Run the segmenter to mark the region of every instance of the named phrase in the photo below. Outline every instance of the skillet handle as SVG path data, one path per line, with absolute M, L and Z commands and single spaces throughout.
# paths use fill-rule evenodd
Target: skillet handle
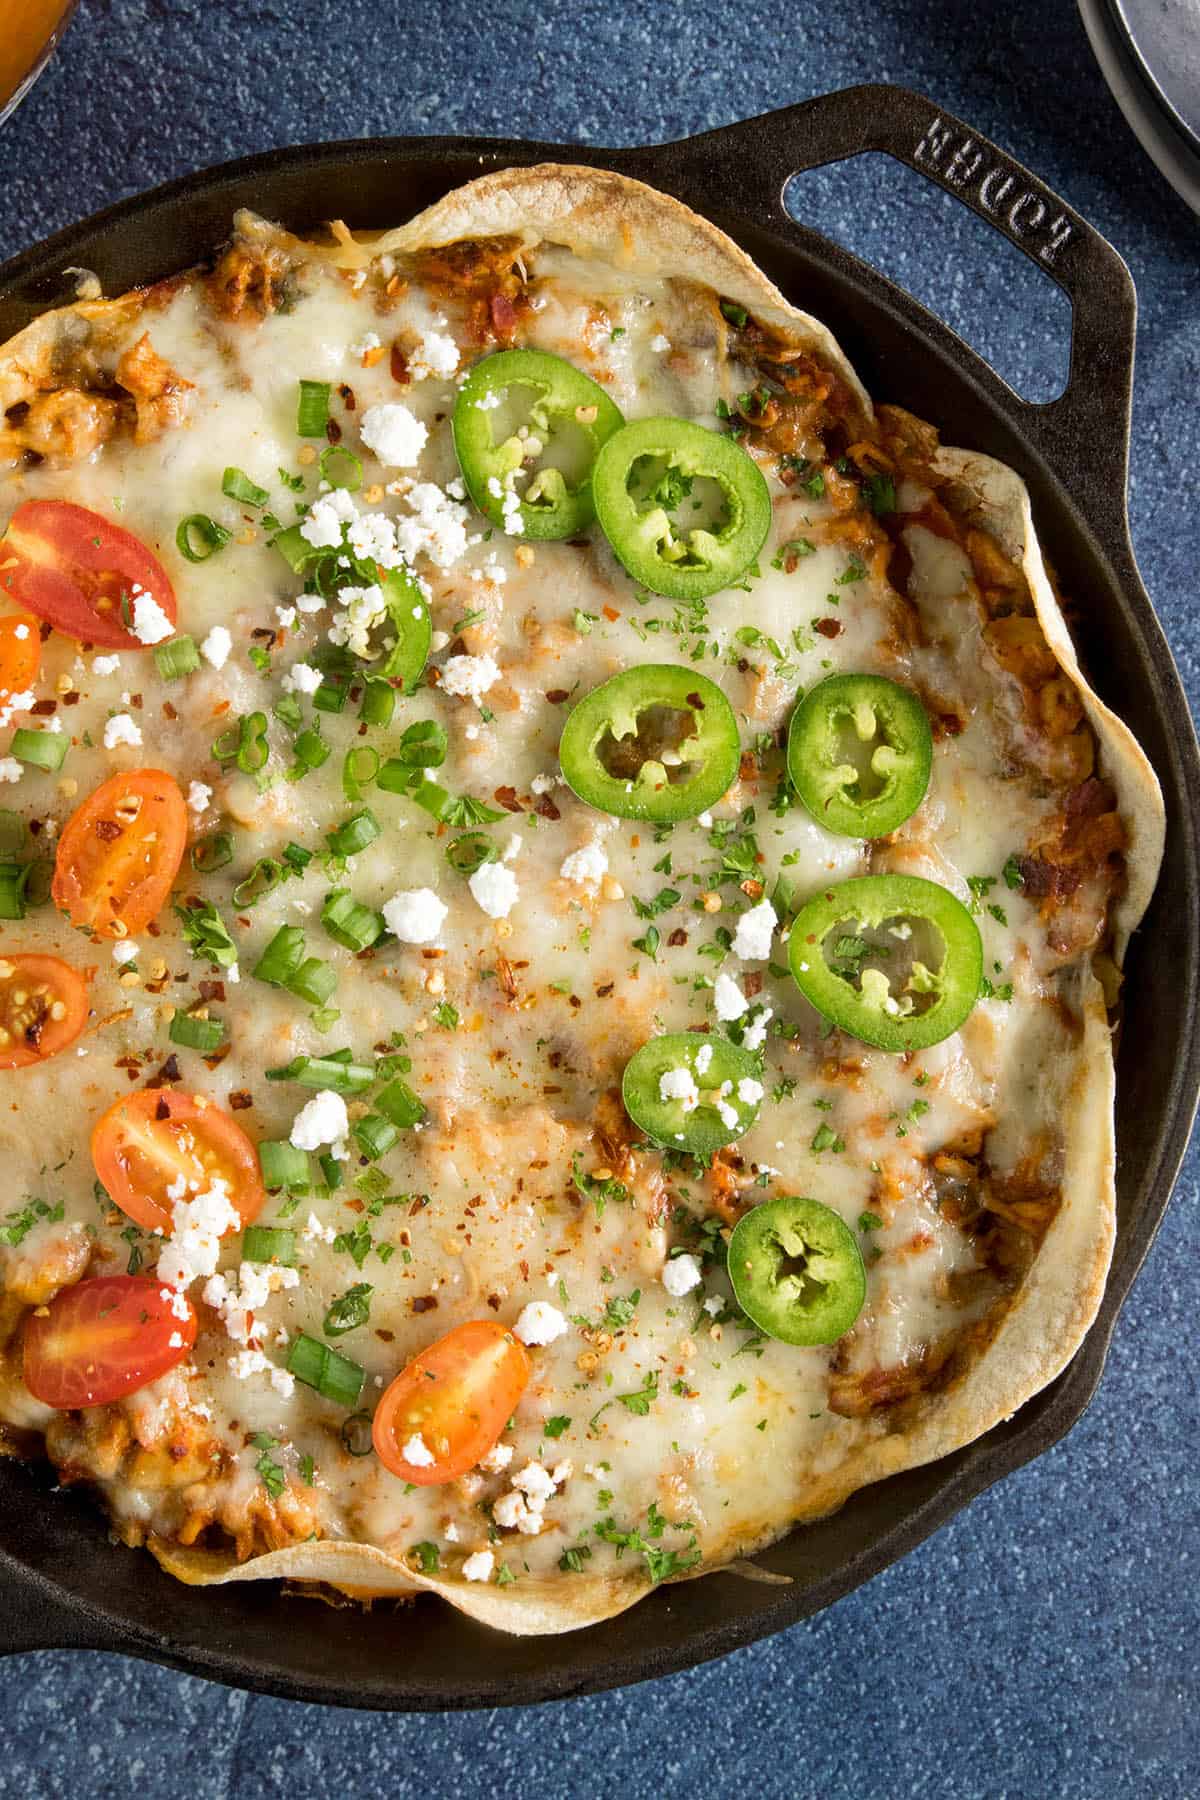
M 0 1657 L 34 1651 L 69 1649 L 88 1649 L 117 1651 L 127 1648 L 106 1622 L 79 1605 L 66 1602 L 48 1580 L 0 1554 Z
M 922 95 L 890 84 L 868 84 L 839 91 L 644 154 L 653 179 L 655 157 L 661 157 L 663 184 L 683 193 L 701 212 L 722 206 L 731 216 L 751 217 L 769 231 L 802 231 L 784 207 L 785 185 L 794 174 L 869 151 L 884 152 L 943 188 L 1010 241 L 1060 286 L 1072 304 L 1070 371 L 1065 393 L 1045 405 L 1022 400 L 985 364 L 978 371 L 997 399 L 1077 498 L 1097 525 L 1108 516 L 1124 534 L 1130 404 L 1135 344 L 1136 293 L 1126 264 L 1105 238 L 1025 168 L 984 137 Z M 927 330 L 958 345 L 958 338 L 928 313 Z

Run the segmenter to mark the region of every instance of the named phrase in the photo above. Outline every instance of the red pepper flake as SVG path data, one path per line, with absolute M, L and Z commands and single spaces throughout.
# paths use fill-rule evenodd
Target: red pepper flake
M 603 616 L 610 622 L 616 622 L 621 618 L 620 611 L 606 604 L 602 609 Z
M 764 984 L 763 977 L 760 972 L 750 972 L 743 977 L 742 984 L 743 992 L 747 998 L 754 998 L 762 992 Z
M 334 446 L 340 443 L 343 435 L 341 426 L 335 419 L 329 418 L 326 423 L 325 434 L 329 443 Z
M 45 699 L 35 702 L 29 709 L 34 716 L 51 716 L 57 711 L 57 701 L 53 699 Z
M 252 1094 L 245 1090 L 238 1090 L 230 1093 L 229 1098 L 229 1105 L 232 1111 L 245 1110 L 251 1108 L 253 1104 Z
M 828 639 L 834 639 L 842 633 L 843 627 L 840 621 L 831 617 L 825 617 L 814 621 L 814 628 L 819 634 Z
M 225 1001 L 226 993 L 224 982 L 220 980 L 202 979 L 198 985 L 200 997 L 205 1001 Z
M 439 1303 L 435 1295 L 414 1297 L 411 1303 L 412 1311 L 417 1314 L 423 1314 L 437 1309 Z
M 177 710 L 169 700 L 162 703 L 162 712 L 164 717 L 169 721 L 175 721 L 179 717 Z
M 390 355 L 390 370 L 392 379 L 401 385 L 409 385 L 411 379 L 406 357 L 397 344 L 392 345 Z
M 565 703 L 569 697 L 570 690 L 557 688 L 553 690 L 547 691 L 544 696 L 548 702 L 555 705 L 559 705 Z
M 682 947 L 688 943 L 688 933 L 683 927 L 676 927 L 670 934 L 667 941 L 668 947 Z
M 353 389 L 347 384 L 343 383 L 338 386 L 338 391 L 347 409 L 351 411 L 356 410 L 356 398 Z
M 503 786 L 495 790 L 494 798 L 498 804 L 510 813 L 521 813 L 526 809 L 517 796 L 515 788 L 511 786 Z
M 121 827 L 113 820 L 102 819 L 95 822 L 93 828 L 95 835 L 105 842 L 113 841 L 122 835 Z
M 561 813 L 549 794 L 538 795 L 534 802 L 533 809 L 536 814 L 550 821 L 557 821 L 562 817 Z
M 80 703 L 81 695 L 79 691 L 72 691 L 62 696 L 62 704 L 66 707 L 71 707 Z

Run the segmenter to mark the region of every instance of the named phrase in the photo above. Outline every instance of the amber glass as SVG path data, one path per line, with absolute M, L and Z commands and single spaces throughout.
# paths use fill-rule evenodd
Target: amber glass
M 0 0 L 0 123 L 6 118 L 32 86 L 65 30 L 75 6 L 75 0 Z

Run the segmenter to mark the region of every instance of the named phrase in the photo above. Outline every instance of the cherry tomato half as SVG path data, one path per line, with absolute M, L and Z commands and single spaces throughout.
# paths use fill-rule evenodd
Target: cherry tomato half
M 395 1476 L 417 1485 L 434 1485 L 454 1480 L 476 1464 L 495 1445 L 531 1376 L 529 1354 L 511 1332 L 494 1321 L 476 1320 L 459 1325 L 420 1353 L 387 1388 L 373 1417 L 373 1444 L 382 1462 Z M 405 1460 L 405 1448 L 417 1436 L 434 1459 L 432 1464 Z
M 0 957 L 0 1070 L 21 1068 L 45 1061 L 72 1045 L 86 1022 L 89 1004 L 86 983 L 77 969 L 54 956 L 19 954 Z
M 176 781 L 164 771 L 146 769 L 116 774 L 100 785 L 73 813 L 59 839 L 51 891 L 54 903 L 77 926 L 109 939 L 133 936 L 145 928 L 165 904 L 185 850 L 188 828 L 186 804 Z
M 121 1098 L 102 1115 L 92 1131 L 91 1150 L 97 1177 L 117 1206 L 143 1228 L 171 1231 L 172 1205 L 166 1190 L 181 1177 L 203 1188 L 219 1177 L 226 1184 L 231 1205 L 239 1213 L 242 1225 L 252 1222 L 266 1199 L 257 1151 L 249 1137 L 225 1110 L 200 1096 L 165 1091 L 142 1090 Z
M 134 1392 L 169 1371 L 187 1356 L 196 1339 L 197 1321 L 189 1302 L 186 1319 L 178 1316 L 160 1283 L 152 1278 L 123 1275 L 85 1280 L 61 1290 L 46 1307 L 37 1309 L 25 1320 L 23 1366 L 25 1385 L 38 1401 L 57 1408 L 72 1409 L 105 1404 Z
M 135 586 L 150 595 L 174 625 L 178 610 L 170 580 L 159 561 L 136 536 L 90 509 L 66 501 L 27 501 L 13 514 L 4 537 L 0 583 L 15 602 L 70 636 L 107 649 L 138 651 L 148 647 L 127 628 L 132 619 Z
M 36 619 L 23 614 L 8 614 L 0 618 L 0 706 L 10 705 L 13 694 L 23 693 L 31 689 L 39 671 L 41 660 L 41 639 Z M 0 550 L 0 563 L 4 557 Z

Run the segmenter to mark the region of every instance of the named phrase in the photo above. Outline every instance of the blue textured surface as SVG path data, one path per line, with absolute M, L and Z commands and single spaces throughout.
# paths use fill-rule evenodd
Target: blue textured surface
M 319 1792 L 607 1795 L 953 1796 L 1193 1796 L 1200 1787 L 1195 1701 L 1200 1668 L 1195 1449 L 1200 1418 L 1194 1362 L 1200 1271 L 1192 1243 L 1200 1166 L 1194 1152 L 1170 1214 L 1120 1323 L 1097 1402 L 1066 1442 L 983 1497 L 911 1557 L 823 1616 L 713 1666 L 633 1691 L 517 1714 L 386 1719 L 263 1700 L 113 1657 L 47 1653 L 12 1659 L 0 1669 L 0 1795 L 192 1795 L 198 1800 Z M 60 56 L 0 139 L 0 257 L 113 199 L 190 169 L 279 143 L 365 134 L 465 131 L 618 143 L 677 137 L 860 80 L 895 79 L 929 92 L 1032 166 L 1116 243 L 1132 266 L 1142 302 L 1130 503 L 1138 557 L 1194 698 L 1200 690 L 1196 597 L 1200 358 L 1196 223 L 1135 145 L 1094 67 L 1072 7 L 1050 4 L 827 0 L 822 6 L 659 0 L 528 0 L 496 7 L 430 1 L 412 24 L 385 0 L 85 0 Z M 913 288 L 1035 398 L 1061 386 L 1067 325 L 1059 297 L 954 203 L 881 174 L 873 160 L 805 179 L 798 196 L 805 216 Z

